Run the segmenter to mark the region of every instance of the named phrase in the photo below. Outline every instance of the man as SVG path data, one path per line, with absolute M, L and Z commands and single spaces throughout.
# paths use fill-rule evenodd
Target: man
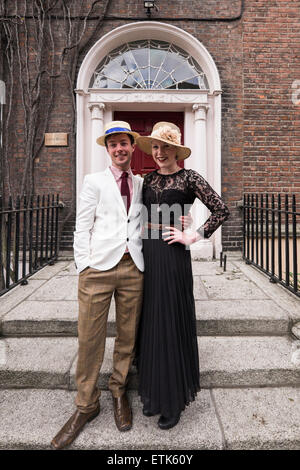
M 126 394 L 126 388 L 128 373 L 134 357 L 134 349 L 142 299 L 144 262 L 142 252 L 141 228 L 140 224 L 142 197 L 142 177 L 132 175 L 130 165 L 136 139 L 139 135 L 132 131 L 128 123 L 121 121 L 114 121 L 105 126 L 105 134 L 97 139 L 98 144 L 105 145 L 113 164 L 104 171 L 86 176 L 80 198 L 74 235 L 74 254 L 76 266 L 79 273 L 78 294 L 79 303 L 78 334 L 79 347 L 76 373 L 77 393 L 75 401 L 77 408 L 75 412 L 51 442 L 52 449 L 61 449 L 72 443 L 88 421 L 93 420 L 100 412 L 99 399 L 101 392 L 97 387 L 98 378 L 104 355 L 107 319 L 111 298 L 114 293 L 116 308 L 116 334 L 113 358 L 113 371 L 109 381 L 109 386 L 113 399 L 115 421 L 118 429 L 122 432 L 132 428 L 132 413 Z

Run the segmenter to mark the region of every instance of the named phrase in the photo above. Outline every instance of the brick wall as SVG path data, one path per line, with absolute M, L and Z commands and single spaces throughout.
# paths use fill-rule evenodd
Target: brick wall
M 300 1 L 270 1 L 266 2 L 262 1 L 247 1 L 243 25 L 243 53 L 244 113 L 243 184 L 245 191 L 253 192 L 274 191 L 294 192 L 299 193 L 300 189 L 300 127 L 300 107 L 292 103 L 292 87 L 293 81 L 300 78 Z
M 207 0 L 203 1 L 157 0 L 160 10 L 152 15 L 153 19 L 169 22 L 193 35 L 205 46 L 212 56 L 220 73 L 222 89 L 222 195 L 232 212 L 223 229 L 223 246 L 229 249 L 240 248 L 242 238 L 241 213 L 237 206 L 238 201 L 242 200 L 243 192 L 296 192 L 300 201 L 300 127 L 300 106 L 292 103 L 292 85 L 295 80 L 300 80 L 300 0 L 245 0 L 243 12 L 241 0 L 227 1 Z M 36 164 L 35 179 L 37 192 L 59 191 L 65 203 L 71 200 L 74 189 L 71 184 L 74 180 L 75 156 L 72 147 L 50 148 L 44 147 Z M 97 40 L 112 29 L 135 20 L 147 19 L 142 0 L 111 0 L 107 14 L 108 17 L 80 57 L 77 66 L 78 70 L 87 51 Z M 72 100 L 66 78 L 62 75 L 56 82 L 54 105 L 52 109 L 48 132 L 70 132 L 72 113 Z M 22 144 L 23 114 L 16 80 L 15 97 L 16 111 L 11 149 L 11 161 L 16 187 L 22 170 Z M 54 32 L 58 50 L 63 40 L 63 24 Z M 87 37 L 95 31 L 95 20 L 88 22 Z M 192 21 L 193 18 L 207 18 L 207 21 Z M 242 10 L 242 18 L 230 21 L 230 18 L 238 18 Z M 102 12 L 100 7 L 95 12 L 96 16 Z

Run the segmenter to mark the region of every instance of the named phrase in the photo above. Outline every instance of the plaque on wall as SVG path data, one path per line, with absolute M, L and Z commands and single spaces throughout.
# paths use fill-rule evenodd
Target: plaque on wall
M 45 133 L 45 146 L 68 146 L 68 133 Z

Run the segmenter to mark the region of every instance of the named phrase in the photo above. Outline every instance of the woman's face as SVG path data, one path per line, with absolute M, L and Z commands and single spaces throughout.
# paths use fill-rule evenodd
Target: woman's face
M 155 162 L 160 168 L 166 170 L 171 169 L 177 166 L 176 154 L 177 150 L 175 146 L 170 145 L 167 143 L 156 140 L 152 140 L 152 155 Z

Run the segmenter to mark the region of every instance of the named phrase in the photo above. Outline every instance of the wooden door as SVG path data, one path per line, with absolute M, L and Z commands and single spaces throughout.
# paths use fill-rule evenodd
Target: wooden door
M 137 132 L 141 135 L 150 135 L 154 124 L 160 121 L 164 121 L 171 122 L 177 125 L 180 129 L 182 137 L 182 145 L 184 141 L 184 112 L 140 112 L 114 111 L 114 120 L 129 122 L 132 130 Z M 152 157 L 143 152 L 137 147 L 136 147 L 132 158 L 131 167 L 134 174 L 139 174 L 143 176 L 148 173 L 158 168 Z M 178 163 L 180 167 L 184 168 L 184 161 L 179 161 Z

